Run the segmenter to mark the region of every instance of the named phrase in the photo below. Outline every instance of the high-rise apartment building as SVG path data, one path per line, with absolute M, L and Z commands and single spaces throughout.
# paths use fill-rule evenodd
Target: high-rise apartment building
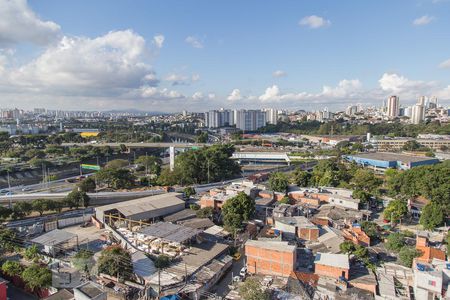
M 420 96 L 422 97 L 419 97 L 417 104 L 412 107 L 411 118 L 411 123 L 416 124 L 418 124 L 424 120 L 425 116 L 426 99 L 424 96 Z
M 387 116 L 390 117 L 395 117 L 399 116 L 399 107 L 400 109 L 399 101 L 399 97 L 395 96 L 391 96 L 388 98 L 387 105 Z
M 266 112 L 259 110 L 235 110 L 235 117 L 236 127 L 244 131 L 254 131 L 266 125 L 267 121 L 266 116 Z
M 266 120 L 268 124 L 272 124 L 276 125 L 278 121 L 278 110 L 271 108 L 264 110 L 266 114 Z
M 235 113 L 231 110 L 227 110 L 222 109 L 218 110 L 212 110 L 208 112 L 205 113 L 205 123 L 206 127 L 211 128 L 216 128 L 235 125 L 234 114 Z

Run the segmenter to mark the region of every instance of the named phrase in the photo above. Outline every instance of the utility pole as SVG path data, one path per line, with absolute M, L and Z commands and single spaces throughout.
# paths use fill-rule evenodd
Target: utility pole
M 10 191 L 11 187 L 10 180 L 9 170 L 7 170 L 7 174 L 8 188 L 8 194 L 10 194 L 9 201 L 9 208 L 12 209 L 12 205 L 11 190 Z

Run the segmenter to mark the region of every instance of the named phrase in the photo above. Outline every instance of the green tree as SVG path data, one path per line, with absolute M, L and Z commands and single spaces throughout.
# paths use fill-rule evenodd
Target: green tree
M 288 196 L 284 196 L 279 202 L 279 203 L 284 204 L 291 204 L 292 202 L 292 201 Z
M 40 216 L 42 216 L 44 212 L 48 210 L 48 204 L 46 199 L 34 199 L 31 204 L 32 204 L 32 210 L 38 212 Z
M 430 202 L 423 208 L 419 222 L 426 230 L 433 230 L 444 222 L 444 213 L 441 205 L 438 204 L 433 202 Z
M 1 221 L 5 220 L 11 216 L 12 212 L 12 210 L 8 208 L 1 205 L 0 206 L 0 221 Z
M 114 189 L 127 189 L 133 187 L 135 183 L 135 177 L 129 170 L 125 169 L 105 168 L 96 173 L 97 182 L 101 182 Z
M 1 268 L 2 272 L 12 277 L 21 275 L 23 268 L 20 264 L 19 262 L 15 261 L 8 260 L 4 262 Z
M 405 201 L 398 199 L 390 202 L 384 211 L 384 218 L 392 223 L 396 223 L 400 221 L 407 212 L 407 205 Z
M 243 216 L 237 213 L 230 212 L 230 213 L 225 214 L 223 218 L 224 228 L 228 231 L 232 233 L 234 233 L 242 228 L 243 220 Z
M 357 169 L 351 181 L 351 183 L 354 189 L 357 190 L 363 191 L 370 194 L 376 194 L 378 193 L 378 189 L 381 185 L 382 184 L 382 180 L 375 176 L 375 175 L 372 171 L 365 169 Z
M 293 180 L 296 185 L 300 187 L 306 187 L 310 186 L 311 182 L 311 173 L 304 171 L 300 168 L 298 168 L 294 171 L 293 176 Z
M 355 245 L 353 242 L 347 240 L 343 242 L 339 245 L 339 247 L 341 252 L 347 254 L 351 254 L 356 250 Z
M 213 214 L 214 211 L 212 207 L 203 207 L 205 208 L 198 209 L 196 212 L 196 216 L 199 218 L 210 218 L 214 215 Z
M 22 218 L 30 214 L 33 210 L 32 204 L 30 202 L 24 201 L 19 201 L 21 202 L 16 202 L 13 206 L 12 211 L 12 215 L 10 216 L 14 219 L 17 219 Z
M 94 178 L 92 177 L 88 177 L 80 182 L 78 185 L 79 190 L 86 193 L 90 193 L 95 192 L 96 188 L 96 183 Z
M 52 274 L 50 270 L 45 266 L 41 266 L 37 264 L 32 264 L 24 269 L 21 275 L 21 277 L 29 288 L 33 290 L 37 289 L 42 288 L 50 287 L 52 282 Z
M 125 250 L 119 246 L 110 246 L 102 251 L 98 260 L 97 263 L 99 273 L 103 273 L 112 276 L 118 277 L 119 281 L 132 279 L 133 275 L 133 267 L 130 253 Z
M 244 283 L 240 286 L 239 291 L 239 295 L 245 300 L 269 300 L 270 298 L 270 294 L 265 290 L 263 286 L 259 280 L 253 277 L 249 277 L 251 278 L 246 279 Z
M 32 245 L 32 246 L 26 248 L 24 254 L 24 256 L 27 260 L 37 262 L 40 256 L 38 248 L 36 245 Z
M 284 193 L 286 193 L 288 188 L 289 182 L 287 175 L 283 173 L 279 172 L 275 172 L 270 175 L 269 180 L 269 188 L 274 191 Z
M 89 206 L 90 197 L 84 192 L 80 191 L 76 188 L 66 196 L 65 201 L 70 208 L 76 207 L 74 208 L 78 209 L 81 206 L 85 207 L 85 208 Z
M 154 260 L 154 264 L 157 269 L 162 270 L 168 268 L 170 264 L 170 257 L 166 255 L 160 255 Z
M 161 167 L 162 163 L 161 159 L 154 156 L 141 156 L 136 159 L 135 163 L 144 167 L 146 171 L 146 173 L 159 175 L 161 172 Z
M 376 223 L 368 221 L 362 221 L 361 223 L 361 227 L 364 232 L 369 236 L 371 240 L 376 239 L 380 238 L 379 237 L 378 225 Z
M 242 220 L 245 221 L 249 220 L 253 215 L 255 211 L 255 200 L 250 197 L 243 192 L 241 192 L 236 196 L 231 198 L 226 201 L 222 208 L 222 212 L 224 216 L 230 213 L 238 214 L 242 216 Z
M 405 245 L 405 238 L 403 234 L 398 232 L 394 232 L 396 233 L 392 233 L 387 237 L 386 248 L 393 251 L 398 252 L 402 249 L 401 248 Z
M 192 187 L 188 187 L 184 188 L 183 192 L 186 198 L 188 199 L 192 196 L 196 194 L 196 192 L 194 188 Z
M 409 141 L 407 141 L 403 147 L 403 150 L 410 151 L 415 151 L 421 148 L 422 147 L 417 141 L 413 140 Z
M 208 141 L 208 133 L 206 132 L 201 132 L 197 135 L 196 140 L 196 142 L 199 143 L 207 143 Z
M 17 243 L 17 241 L 15 232 L 10 229 L 4 228 L 0 228 L 0 254 L 2 254 L 5 252 L 9 252 L 13 251 Z
M 72 261 L 71 259 L 73 265 L 77 270 L 82 271 L 86 273 L 90 273 L 90 271 L 95 262 L 93 258 L 94 253 L 91 251 L 85 249 L 81 249 L 73 256 Z
M 422 255 L 422 253 L 420 250 L 416 250 L 415 248 L 407 246 L 403 246 L 399 252 L 399 257 L 401 264 L 409 268 L 411 268 L 414 258 L 418 257 Z

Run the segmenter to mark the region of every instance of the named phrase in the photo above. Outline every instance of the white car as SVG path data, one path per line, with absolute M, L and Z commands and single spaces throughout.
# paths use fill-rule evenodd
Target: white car
M 245 267 L 243 267 L 240 271 L 239 275 L 244 278 L 245 278 L 245 277 L 247 273 L 247 268 Z

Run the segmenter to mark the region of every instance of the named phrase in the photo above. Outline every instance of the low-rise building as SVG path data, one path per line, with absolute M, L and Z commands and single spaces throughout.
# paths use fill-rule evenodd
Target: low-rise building
M 93 282 L 89 281 L 73 289 L 74 293 L 74 296 L 76 300 L 106 300 L 107 298 L 107 294 L 101 287 L 101 286 Z
M 343 235 L 346 240 L 351 240 L 354 244 L 361 245 L 366 247 L 370 246 L 370 237 L 361 229 L 361 225 L 357 223 L 354 223 L 353 225 L 347 228 L 342 229 Z
M 299 238 L 304 240 L 313 241 L 317 240 L 319 236 L 319 228 L 308 220 L 305 216 L 295 216 L 293 217 L 284 217 L 274 218 L 274 229 L 278 230 L 282 233 L 283 237 L 291 239 Z
M 420 262 L 430 263 L 433 259 L 445 260 L 446 257 L 445 252 L 437 248 L 431 246 L 429 242 L 428 232 L 418 232 L 416 238 L 416 249 L 420 251 L 421 252 L 421 256 L 417 257 L 416 260 Z
M 341 254 L 323 253 L 317 253 L 314 261 L 315 267 L 315 274 L 322 276 L 331 277 L 336 279 L 343 278 L 349 280 L 349 272 L 350 268 L 349 259 L 348 255 Z
M 413 263 L 414 281 L 414 293 L 415 299 L 448 299 L 448 289 L 450 281 L 450 263 L 443 260 L 433 259 L 431 263 L 422 263 L 417 261 Z
M 296 267 L 296 246 L 287 244 L 289 242 L 279 241 L 270 241 L 248 240 L 245 244 L 245 251 L 247 267 L 247 271 L 251 274 L 273 275 L 274 276 L 289 277 Z

